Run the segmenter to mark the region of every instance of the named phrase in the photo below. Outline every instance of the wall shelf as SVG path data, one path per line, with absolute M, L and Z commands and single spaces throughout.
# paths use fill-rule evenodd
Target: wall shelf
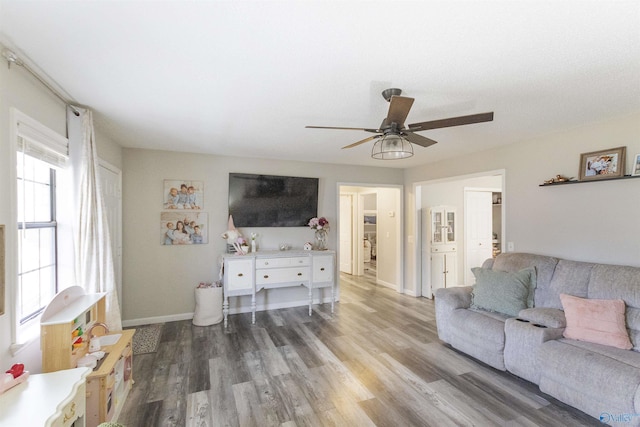
M 540 187 L 559 186 L 559 185 L 576 184 L 587 183 L 607 181 L 640 178 L 640 175 L 632 176 L 634 175 L 625 175 L 621 177 L 607 178 L 581 181 L 575 180 L 573 181 L 557 182 L 546 184 L 539 184 Z

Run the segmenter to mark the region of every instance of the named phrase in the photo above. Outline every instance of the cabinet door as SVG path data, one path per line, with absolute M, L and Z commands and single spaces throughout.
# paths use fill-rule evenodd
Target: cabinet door
M 457 254 L 453 252 L 445 253 L 445 286 L 446 288 L 458 286 L 457 279 Z
M 253 273 L 254 269 L 252 259 L 239 259 L 237 260 L 232 260 L 226 261 L 226 267 L 224 279 L 225 287 L 227 291 L 244 290 L 252 290 L 253 282 Z
M 431 214 L 431 239 L 433 244 L 439 244 L 444 243 L 444 237 L 442 232 L 443 228 L 443 216 L 444 212 L 442 210 L 432 209 Z
M 445 214 L 446 218 L 446 243 L 455 243 L 456 239 L 456 233 L 455 214 L 456 216 L 455 210 L 447 210 Z
M 434 295 L 437 289 L 445 287 L 445 273 L 446 269 L 445 260 L 445 253 L 433 253 L 431 256 L 431 284 L 432 292 Z
M 327 282 L 333 282 L 334 270 L 334 256 L 326 256 L 314 256 L 313 261 L 313 265 L 312 280 L 314 283 Z

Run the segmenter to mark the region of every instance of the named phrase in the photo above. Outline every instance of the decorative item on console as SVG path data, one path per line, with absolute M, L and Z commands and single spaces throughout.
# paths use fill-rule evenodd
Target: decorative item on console
M 250 234 L 251 238 L 251 252 L 254 253 L 257 251 L 257 244 L 256 239 L 258 235 L 257 233 L 253 232 Z
M 329 229 L 329 221 L 324 217 L 319 218 L 315 217 L 310 219 L 308 225 L 310 228 L 315 230 L 316 248 L 318 250 L 327 250 L 327 237 Z
M 234 252 L 239 255 L 246 255 L 248 252 L 248 245 L 246 244 L 246 240 L 242 237 L 241 233 L 236 229 L 233 220 L 233 218 L 230 214 L 228 222 L 228 227 L 227 231 L 220 236 L 227 241 L 227 252 L 231 253 Z

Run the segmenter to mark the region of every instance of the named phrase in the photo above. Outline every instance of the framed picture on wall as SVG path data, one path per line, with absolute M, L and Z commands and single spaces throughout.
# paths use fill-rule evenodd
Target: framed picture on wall
M 619 147 L 610 149 L 591 152 L 581 154 L 579 178 L 580 181 L 604 179 L 617 178 L 624 176 L 625 161 L 626 147 Z
M 640 176 L 640 154 L 636 154 L 634 160 L 632 167 L 632 175 L 635 176 Z
M 164 180 L 163 192 L 163 208 L 170 210 L 201 210 L 204 206 L 204 190 L 202 181 L 178 180 Z
M 172 246 L 205 244 L 208 243 L 208 214 L 204 212 L 196 212 L 192 211 L 188 212 L 180 211 L 166 211 L 160 213 L 160 239 L 162 245 Z

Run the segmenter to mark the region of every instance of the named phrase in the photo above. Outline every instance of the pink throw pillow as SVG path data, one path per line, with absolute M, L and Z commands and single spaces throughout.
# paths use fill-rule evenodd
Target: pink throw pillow
M 559 294 L 564 309 L 567 325 L 563 334 L 565 338 L 578 340 L 615 347 L 628 350 L 632 348 L 626 327 L 625 316 L 625 303 L 621 300 L 586 299 L 564 294 Z

